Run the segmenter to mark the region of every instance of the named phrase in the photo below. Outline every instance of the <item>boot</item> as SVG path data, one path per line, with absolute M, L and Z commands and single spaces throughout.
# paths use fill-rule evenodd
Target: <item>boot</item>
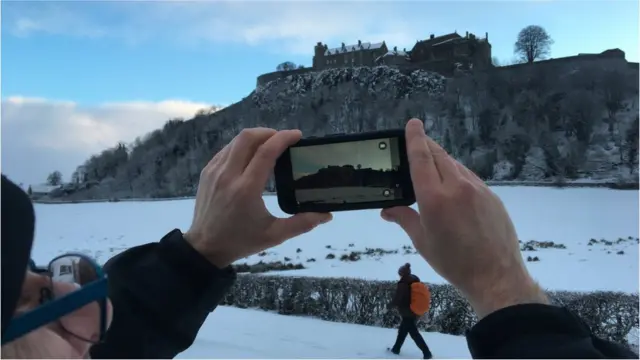
M 393 348 L 387 348 L 387 350 L 396 355 L 399 355 L 400 351 L 401 350 L 397 350 Z

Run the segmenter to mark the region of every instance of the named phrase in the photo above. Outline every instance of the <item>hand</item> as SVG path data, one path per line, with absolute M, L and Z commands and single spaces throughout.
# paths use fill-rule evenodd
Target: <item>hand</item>
M 412 180 L 420 213 L 409 207 L 399 207 L 383 210 L 381 214 L 384 219 L 399 224 L 411 239 L 416 249 L 438 273 L 461 291 L 469 301 L 480 318 L 501 308 L 521 303 L 548 303 L 547 299 L 528 273 L 521 256 L 516 231 L 502 202 L 475 174 L 451 157 L 436 143 L 425 134 L 421 120 L 411 119 L 406 127 L 407 149 Z
M 184 236 L 192 246 L 217 267 L 223 268 L 237 260 L 257 253 L 280 244 L 289 239 L 309 231 L 321 224 L 332 220 L 331 213 L 303 213 L 287 218 L 276 218 L 267 209 L 262 198 L 262 194 L 275 165 L 277 158 L 290 146 L 299 141 L 302 136 L 300 130 L 286 130 L 280 131 L 264 128 L 245 129 L 217 154 L 213 158 L 202 171 L 197 193 L 193 223 Z

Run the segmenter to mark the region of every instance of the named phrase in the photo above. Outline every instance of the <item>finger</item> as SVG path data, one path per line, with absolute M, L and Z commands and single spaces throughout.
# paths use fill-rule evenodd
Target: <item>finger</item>
M 258 148 L 270 138 L 276 134 L 276 130 L 268 128 L 251 128 L 249 129 L 244 129 L 234 138 L 227 162 L 227 168 L 235 174 L 241 174 L 250 162 Z
M 407 154 L 409 162 L 410 172 L 416 196 L 419 199 L 427 199 L 430 191 L 437 189 L 441 185 L 441 180 L 432 155 L 426 141 L 427 137 L 424 131 L 424 126 L 420 120 L 416 119 L 412 119 L 407 123 L 405 131 Z
M 445 183 L 457 180 L 461 176 L 455 163 L 456 160 L 451 157 L 444 149 L 433 140 L 429 137 L 425 135 L 427 144 L 430 150 L 436 168 L 437 168 L 443 183 Z
M 278 132 L 263 143 L 257 150 L 244 172 L 245 180 L 254 184 L 259 184 L 262 190 L 267 182 L 271 173 L 272 173 L 278 158 L 288 147 L 298 142 L 303 134 L 298 130 L 283 130 Z
M 328 222 L 332 220 L 332 215 L 329 213 L 300 213 L 288 218 L 276 218 L 267 231 L 268 238 L 273 239 L 274 243 L 270 246 L 275 246 L 287 240 L 313 230 L 317 226 Z
M 412 208 L 408 207 L 394 207 L 381 210 L 381 216 L 384 220 L 398 224 L 412 240 L 415 244 L 423 239 L 423 230 L 419 213 Z

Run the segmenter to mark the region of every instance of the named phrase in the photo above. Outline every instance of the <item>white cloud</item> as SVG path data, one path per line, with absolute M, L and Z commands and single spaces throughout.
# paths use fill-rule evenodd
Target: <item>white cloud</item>
M 178 100 L 170 100 L 159 102 L 138 102 L 106 103 L 95 106 L 81 106 L 73 102 L 65 101 L 55 101 L 38 98 L 10 97 L 2 100 L 2 172 L 18 182 L 31 183 L 39 183 L 44 181 L 48 173 L 59 169 L 67 180 L 72 172 L 92 154 L 96 154 L 120 141 L 128 143 L 136 138 L 160 127 L 171 118 L 191 118 L 197 111 L 211 105 Z
M 214 44 L 243 44 L 253 46 L 262 46 L 273 51 L 310 55 L 313 46 L 317 41 L 329 42 L 330 46 L 338 46 L 341 42 L 370 41 L 386 40 L 389 45 L 412 46 L 426 24 L 425 15 L 418 11 L 412 14 L 401 10 L 396 2 L 370 2 L 358 1 L 344 2 L 276 1 L 190 2 L 186 1 L 170 2 L 41 2 L 24 4 L 20 2 L 12 2 L 3 6 L 3 18 L 10 32 L 16 35 L 27 36 L 40 32 L 85 37 L 113 37 L 132 43 L 147 41 L 169 41 L 182 46 L 210 46 Z M 432 32 L 440 29 L 437 19 L 429 19 L 428 24 Z

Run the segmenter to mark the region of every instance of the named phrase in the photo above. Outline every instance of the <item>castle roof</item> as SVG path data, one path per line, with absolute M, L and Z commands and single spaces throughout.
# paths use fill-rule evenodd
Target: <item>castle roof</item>
M 403 57 L 409 60 L 409 55 L 410 55 L 408 51 L 393 49 L 375 59 L 376 62 L 383 58 L 394 56 Z
M 461 37 L 457 32 L 453 32 L 453 33 L 443 35 L 435 37 L 420 41 L 419 42 L 424 44 L 428 46 L 432 46 L 439 45 L 452 41 L 452 40 L 461 38 Z
M 360 44 L 348 45 L 343 46 L 335 48 L 327 49 L 325 52 L 325 56 L 329 55 L 333 55 L 341 53 L 348 53 L 357 51 L 362 50 L 371 50 L 380 49 L 384 45 L 384 41 L 382 42 L 376 43 L 364 42 L 360 42 Z

